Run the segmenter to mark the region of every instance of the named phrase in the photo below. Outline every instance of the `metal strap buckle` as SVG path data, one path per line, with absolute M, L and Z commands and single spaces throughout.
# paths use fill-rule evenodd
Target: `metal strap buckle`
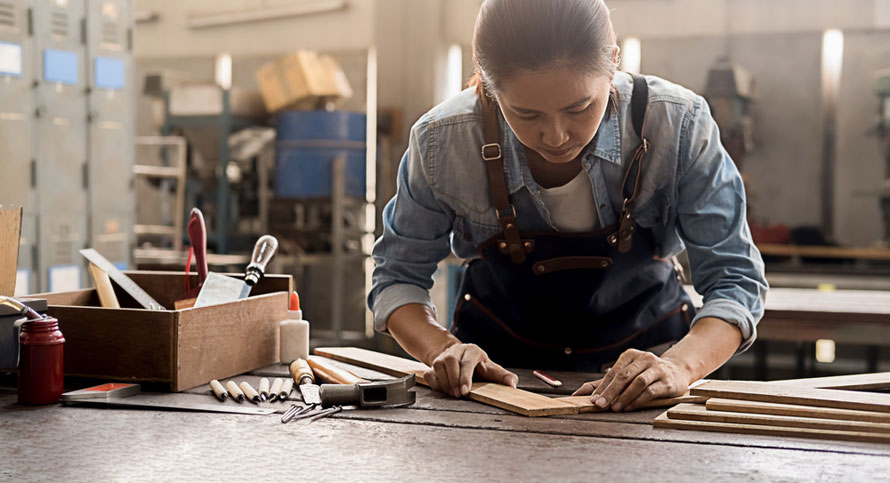
M 505 217 L 509 216 L 509 214 L 502 214 L 501 210 L 500 210 L 496 208 L 495 211 L 497 219 L 500 220 Z M 512 214 L 513 218 L 516 218 L 516 213 L 515 206 L 511 204 L 510 209 L 512 210 Z
M 483 145 L 481 149 L 481 153 L 483 160 L 487 161 L 500 159 L 502 157 L 501 148 L 498 143 L 491 143 Z M 492 151 L 493 149 L 495 153 L 490 155 L 486 153 L 487 150 Z

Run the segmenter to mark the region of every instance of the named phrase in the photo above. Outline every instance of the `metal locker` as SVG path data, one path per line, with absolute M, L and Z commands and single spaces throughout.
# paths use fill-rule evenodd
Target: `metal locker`
M 87 216 L 86 113 L 84 62 L 84 39 L 85 33 L 83 0 L 41 0 L 34 3 L 33 18 L 35 72 L 35 113 L 33 138 L 36 163 L 36 186 L 39 211 L 38 218 L 40 281 L 41 290 L 60 291 L 81 288 L 85 281 L 85 265 L 78 251 L 86 246 L 88 234 Z
M 29 16 L 30 0 L 0 0 L 0 163 L 4 172 L 0 179 L 0 204 L 19 205 L 23 206 L 22 230 L 18 261 L 16 296 L 38 291 L 36 267 L 37 209 L 32 164 L 33 157 L 32 142 L 33 99 L 30 91 L 33 78 L 33 56 Z
M 86 67 L 88 111 L 88 154 L 90 237 L 90 245 L 123 270 L 131 263 L 135 210 L 132 169 L 134 154 L 132 108 L 132 72 L 129 40 L 131 25 L 130 1 L 126 0 L 87 0 L 86 19 Z

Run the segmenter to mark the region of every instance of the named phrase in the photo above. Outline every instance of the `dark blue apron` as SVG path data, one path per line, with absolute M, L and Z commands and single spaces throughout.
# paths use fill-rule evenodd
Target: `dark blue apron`
M 481 153 L 487 165 L 490 186 L 502 233 L 478 246 L 481 258 L 471 261 L 464 276 L 453 320 L 452 331 L 463 343 L 476 343 L 496 362 L 506 367 L 588 371 L 600 371 L 602 364 L 616 360 L 628 348 L 646 349 L 678 340 L 687 333 L 693 314 L 692 304 L 672 263 L 655 257 L 655 242 L 653 234 L 632 221 L 642 170 L 642 161 L 650 146 L 643 135 L 643 122 L 648 94 L 644 78 L 635 76 L 631 112 L 635 130 L 642 142 L 628 166 L 623 183 L 624 204 L 618 224 L 590 233 L 526 232 L 518 230 L 516 212 L 509 200 L 499 142 L 498 113 L 496 103 L 485 100 L 485 144 Z

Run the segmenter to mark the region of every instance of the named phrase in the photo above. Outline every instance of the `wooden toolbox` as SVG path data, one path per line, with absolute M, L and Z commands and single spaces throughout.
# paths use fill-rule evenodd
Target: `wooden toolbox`
M 294 288 L 291 275 L 267 275 L 252 291 L 249 298 L 219 305 L 179 310 L 154 311 L 132 308 L 139 306 L 130 296 L 115 286 L 121 307 L 132 307 L 119 309 L 101 308 L 95 289 L 43 294 L 49 305 L 47 313 L 58 319 L 66 341 L 64 347 L 64 375 L 136 382 L 161 383 L 176 392 L 267 366 L 279 362 L 279 323 L 287 318 L 289 295 Z M 179 272 L 128 271 L 124 273 L 163 306 L 172 309 L 174 302 L 185 291 L 184 274 Z M 192 287 L 197 284 L 196 275 L 192 275 Z

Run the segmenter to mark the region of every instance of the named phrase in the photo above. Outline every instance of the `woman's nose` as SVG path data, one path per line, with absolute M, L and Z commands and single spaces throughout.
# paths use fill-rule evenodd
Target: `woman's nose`
M 541 134 L 541 140 L 544 145 L 551 148 L 556 149 L 563 147 L 567 143 L 570 138 L 568 130 L 561 122 L 552 122 L 547 124 Z

